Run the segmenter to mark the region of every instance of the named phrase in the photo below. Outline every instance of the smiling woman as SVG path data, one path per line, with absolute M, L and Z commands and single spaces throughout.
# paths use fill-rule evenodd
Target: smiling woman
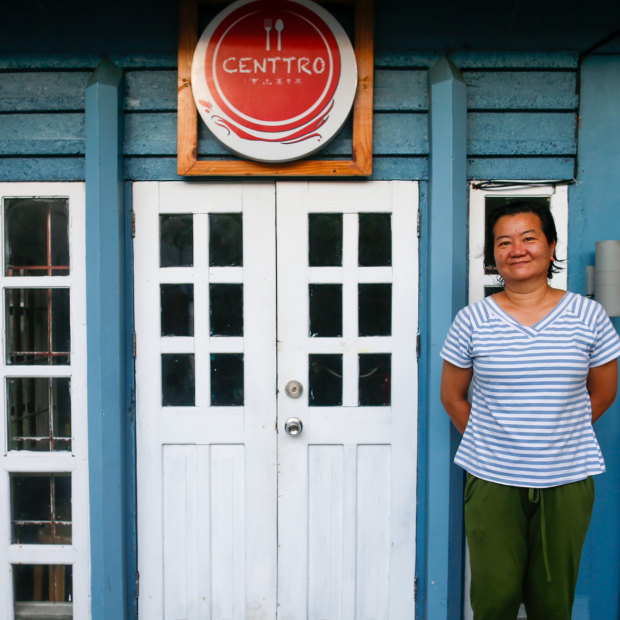
M 550 287 L 547 281 L 559 268 L 555 266 L 556 256 L 557 235 L 552 216 L 547 208 L 538 206 L 533 210 L 532 204 L 525 202 L 517 202 L 491 212 L 487 228 L 485 255 L 488 259 L 492 253 L 492 260 L 505 286 L 504 290 L 495 294 L 494 299 L 499 305 L 521 323 L 528 325 L 534 325 L 551 311 L 563 296 L 564 291 Z
M 503 279 L 512 275 L 512 279 L 529 279 L 538 275 L 546 280 L 547 271 L 553 259 L 556 241 L 548 242 L 541 229 L 540 219 L 537 215 L 530 213 L 523 213 L 512 216 L 504 216 L 497 222 L 494 228 L 495 234 L 494 255 L 497 268 L 499 272 L 504 274 Z M 524 267 L 528 270 L 522 273 Z
M 485 231 L 485 243 L 484 256 L 486 265 L 497 269 L 495 253 L 496 245 L 499 245 L 499 237 L 508 237 L 502 241 L 510 240 L 506 232 L 498 230 L 497 226 L 500 220 L 512 216 L 526 217 L 530 225 L 517 232 L 524 233 L 542 233 L 546 239 L 548 245 L 553 247 L 551 259 L 547 266 L 547 278 L 551 278 L 552 274 L 561 270 L 555 251 L 557 243 L 557 233 L 554 219 L 548 207 L 544 204 L 535 199 L 533 200 L 522 200 L 506 203 L 489 211 L 487 218 L 487 225 Z M 508 226 L 508 219 L 499 226 Z
M 529 619 L 570 619 L 582 546 L 589 523 L 593 500 L 592 475 L 604 472 L 604 461 L 591 425 L 614 402 L 617 385 L 617 358 L 620 353 L 620 339 L 598 302 L 549 286 L 548 279 L 557 268 L 555 252 L 557 236 L 552 216 L 546 206 L 530 202 L 509 203 L 492 211 L 487 222 L 485 257 L 487 264 L 494 264 L 505 285 L 505 289 L 458 312 L 441 353 L 444 360 L 440 400 L 463 438 L 454 461 L 468 472 L 465 494 L 465 518 L 471 565 L 471 600 L 476 620 L 516 619 L 520 602 L 524 601 Z M 471 401 L 467 398 L 471 382 L 473 388 Z

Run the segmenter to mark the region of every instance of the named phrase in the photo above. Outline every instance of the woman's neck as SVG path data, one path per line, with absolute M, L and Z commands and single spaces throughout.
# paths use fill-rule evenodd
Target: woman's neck
M 543 282 L 536 283 L 528 282 L 517 285 L 511 284 L 507 284 L 504 289 L 504 296 L 507 302 L 513 306 L 519 308 L 526 308 L 539 307 L 545 305 L 545 301 L 550 297 L 552 292 L 558 290 L 550 288 L 546 280 Z
M 533 326 L 545 317 L 559 302 L 564 295 L 564 291 L 550 287 L 546 281 L 541 285 L 533 287 L 531 281 L 528 286 L 508 286 L 501 292 L 494 295 L 494 299 L 502 309 L 523 325 Z

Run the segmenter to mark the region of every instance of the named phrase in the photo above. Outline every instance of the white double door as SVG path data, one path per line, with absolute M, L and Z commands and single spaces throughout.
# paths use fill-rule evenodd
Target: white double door
M 320 183 L 295 182 L 238 184 L 157 182 L 134 185 L 135 235 L 135 317 L 136 327 L 139 614 L 144 619 L 283 620 L 407 619 L 414 616 L 414 597 L 417 413 L 417 184 L 404 182 Z

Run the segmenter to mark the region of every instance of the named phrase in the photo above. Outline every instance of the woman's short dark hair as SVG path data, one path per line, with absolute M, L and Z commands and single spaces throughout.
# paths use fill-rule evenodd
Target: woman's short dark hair
M 515 200 L 493 209 L 488 212 L 486 221 L 484 254 L 485 266 L 491 267 L 495 267 L 494 250 L 495 241 L 494 232 L 494 226 L 501 217 L 508 215 L 514 215 L 522 213 L 533 213 L 539 217 L 542 231 L 546 238 L 549 245 L 557 241 L 557 233 L 553 217 L 549 208 L 545 205 L 537 202 L 525 200 Z M 551 278 L 553 273 L 559 272 L 562 268 L 559 264 L 554 250 L 553 260 L 550 263 L 546 277 Z

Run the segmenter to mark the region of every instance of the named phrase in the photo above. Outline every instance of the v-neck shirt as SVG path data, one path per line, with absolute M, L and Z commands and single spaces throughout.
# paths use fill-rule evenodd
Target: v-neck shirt
M 589 369 L 607 363 L 620 355 L 620 338 L 599 302 L 568 291 L 547 315 L 533 326 L 523 325 L 504 310 L 490 297 L 462 309 L 455 318 L 441 352 L 442 358 L 459 367 L 473 369 L 470 417 L 454 462 L 479 478 L 515 486 L 544 488 L 576 481 L 605 471 L 604 460 L 591 423 L 591 404 L 586 383 Z

